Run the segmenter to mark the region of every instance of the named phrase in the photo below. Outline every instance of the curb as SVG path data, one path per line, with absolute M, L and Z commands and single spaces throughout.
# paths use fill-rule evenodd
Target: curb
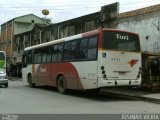
M 155 98 L 151 98 L 142 96 L 134 96 L 137 98 L 142 99 L 140 100 L 151 102 L 160 104 L 160 99 Z
M 101 94 L 114 96 L 118 96 L 118 97 L 130 99 L 141 100 L 154 103 L 160 104 L 160 99 L 152 98 L 142 96 L 136 95 L 132 95 L 122 94 L 111 92 L 113 93 L 104 91 L 102 92 L 101 93 Z

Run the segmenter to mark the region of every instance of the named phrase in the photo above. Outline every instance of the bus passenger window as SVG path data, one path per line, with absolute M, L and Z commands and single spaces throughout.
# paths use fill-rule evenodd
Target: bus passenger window
M 62 60 L 63 52 L 63 44 L 59 44 L 57 48 L 57 61 L 61 61 Z
M 36 54 L 38 55 L 38 59 L 37 63 L 41 63 L 41 59 L 42 59 L 41 53 Z
M 50 53 L 51 55 L 50 51 L 50 47 L 47 47 L 43 49 L 42 52 L 42 62 L 45 63 L 50 62 L 51 58 L 51 57 Z
M 47 56 L 46 55 L 47 58 L 47 63 L 51 62 L 51 55 L 50 51 L 46 54 Z
M 40 49 L 39 51 L 38 49 L 34 51 L 34 63 L 41 63 L 41 54 Z
M 37 54 L 34 54 L 34 63 L 37 63 L 38 62 L 38 58 Z
M 29 51 L 27 56 L 28 58 L 27 64 L 28 62 L 28 64 L 32 64 L 32 53 L 33 52 Z
M 54 45 L 52 48 L 52 62 L 56 62 L 57 60 L 57 49 L 58 45 Z
M 88 40 L 86 39 L 84 39 L 80 41 L 80 46 L 78 52 L 78 59 L 87 59 L 87 46 Z
M 97 37 L 92 37 L 94 38 L 89 38 L 88 49 L 88 59 L 96 59 L 97 55 Z
M 63 55 L 64 53 L 64 60 L 70 60 L 70 55 L 71 57 L 70 52 L 71 42 L 66 42 L 64 46 Z
M 76 52 L 78 47 L 77 46 L 78 42 L 76 41 L 72 41 L 71 44 L 70 54 L 70 58 L 71 60 L 75 60 L 77 57 L 77 53 Z
M 47 55 L 44 51 L 42 57 L 42 62 L 45 63 L 46 61 L 46 55 Z

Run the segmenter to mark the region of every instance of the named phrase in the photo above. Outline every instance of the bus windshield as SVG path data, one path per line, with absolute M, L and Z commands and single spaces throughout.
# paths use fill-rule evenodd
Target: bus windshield
M 138 35 L 130 33 L 125 32 L 113 31 L 107 31 L 103 32 L 103 47 L 104 49 L 113 50 L 128 51 L 139 52 L 140 50 L 140 46 L 139 39 Z

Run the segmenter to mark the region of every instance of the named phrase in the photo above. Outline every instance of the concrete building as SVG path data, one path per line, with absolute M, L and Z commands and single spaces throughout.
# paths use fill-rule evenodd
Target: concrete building
M 115 22 L 118 17 L 119 13 L 119 3 L 116 3 L 112 4 L 104 6 L 101 7 L 101 11 L 91 14 L 83 16 L 73 19 L 58 23 L 54 24 L 46 25 L 35 24 L 34 28 L 31 30 L 27 32 L 20 33 L 15 35 L 15 44 L 18 41 L 17 49 L 14 49 L 14 51 L 13 58 L 17 58 L 15 62 L 21 62 L 22 53 L 24 48 L 30 46 L 46 42 L 73 35 L 88 31 L 95 29 L 97 29 L 102 26 L 102 24 L 106 27 L 110 27 L 110 28 L 114 26 Z
M 129 31 L 138 33 L 140 36 L 140 40 L 142 51 L 156 52 L 160 52 L 160 4 L 159 4 L 157 5 L 156 5 L 140 9 L 123 13 L 120 14 L 119 17 L 116 28 L 118 29 L 127 30 Z
M 90 14 L 76 18 L 65 21 L 55 24 L 52 25 L 52 29 L 54 32 L 55 33 L 54 36 L 55 39 L 61 38 L 73 35 L 78 34 L 92 30 L 97 29 L 102 26 L 109 28 L 112 28 L 116 26 L 115 21 L 117 20 L 119 13 L 119 3 L 114 3 L 112 4 L 111 4 L 104 6 L 101 7 L 101 10 L 95 13 Z
M 24 48 L 27 47 L 35 45 L 42 43 L 47 42 L 53 39 L 51 34 L 54 34 L 51 31 L 51 26 L 49 26 L 45 24 L 35 24 L 32 30 L 30 31 L 25 32 L 15 35 L 14 41 L 15 39 L 16 43 L 19 43 L 14 47 L 13 52 L 13 58 L 15 58 L 15 62 L 21 62 L 21 59 Z
M 28 14 L 28 15 L 21 16 L 13 19 L 1 25 L 1 31 L 0 46 L 0 50 L 6 51 L 7 57 L 7 61 L 11 61 L 13 62 L 17 61 L 18 58 L 13 58 L 13 55 L 17 53 L 14 52 L 18 51 L 20 43 L 19 40 L 15 40 L 14 37 L 15 35 L 29 31 L 33 29 L 35 23 L 36 24 L 44 24 L 44 20 L 43 19 L 36 16 L 32 14 Z M 15 50 L 17 51 L 14 51 Z

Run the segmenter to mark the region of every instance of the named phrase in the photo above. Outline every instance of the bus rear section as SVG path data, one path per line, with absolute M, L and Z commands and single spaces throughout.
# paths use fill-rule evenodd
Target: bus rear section
M 139 38 L 137 34 L 121 31 L 117 31 L 114 30 L 110 31 L 103 31 L 102 40 L 102 49 L 99 49 L 98 56 L 98 87 L 113 86 L 140 86 L 141 82 L 141 58 L 140 47 Z

